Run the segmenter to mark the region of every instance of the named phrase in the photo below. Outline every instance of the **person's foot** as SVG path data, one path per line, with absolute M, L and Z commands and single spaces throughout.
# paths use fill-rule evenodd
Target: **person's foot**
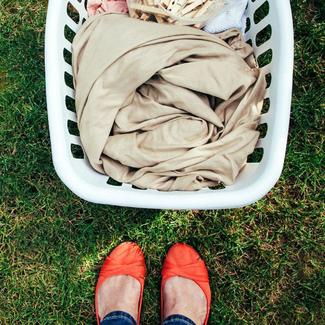
M 108 314 L 115 311 L 122 311 L 127 313 L 133 317 L 139 323 L 139 311 L 142 301 L 142 293 L 144 285 L 146 270 L 144 255 L 141 249 L 137 244 L 130 242 L 126 242 L 119 245 L 108 255 L 103 264 L 100 271 L 96 287 L 96 296 L 95 301 L 96 315 L 98 323 Z
M 196 325 L 200 325 L 204 324 L 207 312 L 207 301 L 204 293 L 200 287 L 192 280 L 177 276 L 175 276 L 168 279 L 162 289 L 163 291 L 164 308 L 163 313 L 163 318 L 165 319 L 169 316 L 177 314 L 183 315 L 191 319 Z
M 116 275 L 109 278 L 103 282 L 98 291 L 98 314 L 101 321 L 108 313 L 115 311 L 123 311 L 129 314 L 136 320 L 138 319 L 138 310 L 141 288 L 140 283 L 136 279 L 131 276 L 125 275 Z

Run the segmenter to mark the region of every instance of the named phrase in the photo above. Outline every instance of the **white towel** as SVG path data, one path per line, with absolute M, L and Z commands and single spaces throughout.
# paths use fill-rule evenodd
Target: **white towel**
M 208 22 L 204 28 L 205 31 L 211 33 L 218 33 L 226 30 L 232 28 L 238 28 L 244 33 L 246 26 L 246 20 L 245 11 L 248 1 L 249 0 L 225 0 L 224 7 L 218 15 L 210 20 Z

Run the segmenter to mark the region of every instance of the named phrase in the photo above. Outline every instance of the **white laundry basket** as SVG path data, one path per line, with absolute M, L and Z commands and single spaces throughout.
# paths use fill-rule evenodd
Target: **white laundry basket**
M 57 173 L 63 182 L 76 194 L 85 200 L 97 203 L 144 208 L 199 209 L 216 209 L 241 207 L 252 203 L 263 197 L 274 185 L 280 176 L 283 167 L 288 131 L 291 101 L 293 62 L 293 32 L 291 11 L 289 0 L 249 0 L 247 12 L 250 27 L 244 36 L 253 46 L 260 64 L 266 72 L 269 85 L 266 95 L 266 101 L 261 121 L 262 138 L 258 141 L 253 160 L 259 158 L 259 162 L 252 162 L 247 164 L 233 185 L 222 189 L 204 189 L 192 192 L 164 192 L 153 190 L 143 190 L 135 188 L 128 184 L 117 184 L 104 175 L 98 173 L 92 169 L 83 151 L 76 125 L 76 115 L 74 111 L 74 92 L 72 88 L 71 43 L 74 34 L 86 19 L 85 0 L 49 0 L 46 30 L 46 82 L 48 114 L 53 161 Z

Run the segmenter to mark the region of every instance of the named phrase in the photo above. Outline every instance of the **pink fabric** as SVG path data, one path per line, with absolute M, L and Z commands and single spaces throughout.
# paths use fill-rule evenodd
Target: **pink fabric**
M 90 17 L 91 16 L 98 14 L 107 12 L 110 13 L 128 13 L 128 7 L 126 1 L 127 0 L 88 0 L 87 6 L 87 10 Z

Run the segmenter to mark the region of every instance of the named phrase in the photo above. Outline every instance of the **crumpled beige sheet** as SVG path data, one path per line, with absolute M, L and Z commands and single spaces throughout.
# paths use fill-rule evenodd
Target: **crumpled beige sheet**
M 262 107 L 266 84 L 264 75 L 256 66 L 251 47 L 243 42 L 238 29 L 229 30 L 217 36 L 189 27 L 144 22 L 121 15 L 105 14 L 88 20 L 77 34 L 73 44 L 73 64 L 77 114 L 82 144 L 91 164 L 98 172 L 107 174 L 117 181 L 131 183 L 140 188 L 151 188 L 165 191 L 178 190 L 195 190 L 216 185 L 221 182 L 228 185 L 233 183 L 256 144 L 259 134 L 256 128 Z

